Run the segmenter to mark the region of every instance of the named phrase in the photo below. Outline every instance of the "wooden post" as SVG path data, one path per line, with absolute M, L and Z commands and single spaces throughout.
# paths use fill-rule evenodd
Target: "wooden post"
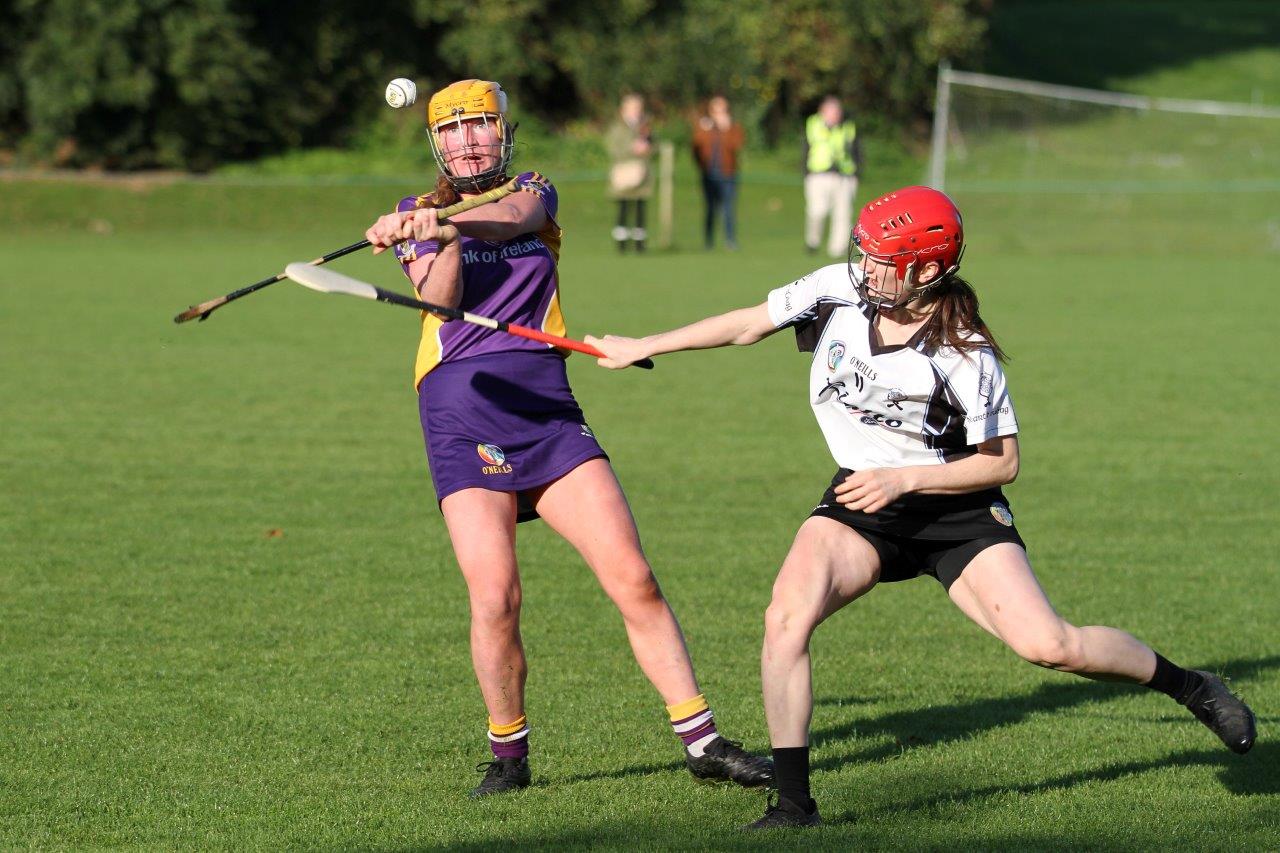
M 659 159 L 658 191 L 658 233 L 657 248 L 666 250 L 673 247 L 674 204 L 674 144 L 669 141 L 660 141 L 658 148 Z

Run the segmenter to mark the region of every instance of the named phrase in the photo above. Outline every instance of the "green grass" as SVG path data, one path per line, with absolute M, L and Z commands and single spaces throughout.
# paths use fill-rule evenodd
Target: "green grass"
M 1280 104 L 1280 6 L 1268 0 L 1218 0 L 1210 12 L 1201 0 L 1021 0 L 995 4 L 991 15 L 984 69 L 996 74 L 1074 85 L 1159 96 Z
M 393 118 L 373 139 L 390 154 L 312 152 L 194 183 L 0 183 L 0 776 L 0 848 L 704 848 L 777 846 L 732 832 L 762 812 L 760 795 L 695 785 L 683 770 L 658 699 L 630 658 L 618 617 L 574 553 L 539 523 L 520 527 L 536 785 L 518 796 L 475 804 L 463 797 L 488 750 L 467 648 L 466 600 L 428 480 L 410 381 L 417 320 L 408 311 L 318 296 L 284 283 L 189 327 L 168 322 L 179 309 L 354 240 L 374 214 L 420 186 L 398 179 L 426 161 L 402 144 Z M 799 843 L 825 849 L 1274 849 L 1280 847 L 1280 751 L 1272 739 L 1280 703 L 1280 601 L 1274 593 L 1277 369 L 1273 278 L 1280 237 L 1276 190 L 1205 194 L 1185 167 L 1165 191 L 958 192 L 970 238 L 965 268 L 1013 361 L 1008 370 L 1022 427 L 1023 475 L 1008 491 L 1042 583 L 1067 619 L 1126 627 L 1180 663 L 1225 671 L 1260 714 L 1260 744 L 1240 759 L 1166 699 L 1138 689 L 1094 684 L 1028 667 L 964 620 L 931 580 L 882 587 L 821 628 L 815 639 L 814 785 L 829 823 Z M 833 467 L 805 404 L 806 359 L 782 335 L 753 348 L 667 356 L 653 373 L 602 371 L 575 356 L 569 365 L 576 392 L 628 490 L 648 553 L 686 630 L 700 677 L 726 731 L 759 749 L 767 742 L 756 674 L 762 615 L 777 564 Z M 697 252 L 698 203 L 681 157 L 677 251 L 618 259 L 607 240 L 611 214 L 586 140 L 549 148 L 537 134 L 521 158 L 558 178 L 564 206 L 563 298 L 572 333 L 644 333 L 752 301 L 814 265 L 799 247 L 800 193 L 783 154 L 757 156 L 742 195 L 743 252 Z M 1099 43 L 1038 49 L 1033 34 L 1093 33 L 1086 4 L 1001 4 L 994 26 L 1006 73 L 1174 96 L 1235 98 L 1274 79 L 1268 17 L 1218 19 L 1190 53 L 1130 34 L 1148 4 L 1119 4 Z M 1022 180 L 1095 180 L 1111 141 L 1150 146 L 1166 134 L 1095 115 L 1066 123 L 1032 175 L 1018 146 L 990 146 L 975 167 Z M 919 164 L 873 153 L 863 196 L 920 178 Z M 1198 177 L 1255 179 L 1247 133 Z M 356 256 L 335 266 L 383 284 L 400 284 L 392 261 Z M 1041 28 L 1043 12 L 1083 16 L 1078 27 Z M 1190 6 L 1169 4 L 1178 22 L 1155 26 L 1175 41 Z M 1121 61 L 1102 62 L 1107 38 L 1132 46 Z M 327 184 L 314 174 L 364 175 Z
M 463 797 L 486 754 L 483 711 L 469 666 L 465 596 L 430 489 L 409 379 L 417 319 L 410 312 L 276 286 L 191 327 L 168 322 L 176 310 L 347 242 L 403 191 L 396 185 L 286 188 L 200 184 L 142 188 L 5 183 L 0 260 L 0 465 L 0 744 L 0 846 L 233 848 L 766 847 L 731 832 L 763 809 L 760 795 L 696 786 L 682 769 L 659 700 L 632 662 L 618 618 L 576 556 L 540 523 L 520 527 L 536 787 L 515 797 L 474 804 Z M 1261 714 L 1262 737 L 1251 756 L 1236 758 L 1167 699 L 1137 689 L 1091 684 L 1026 666 L 963 619 L 931 580 L 880 588 L 820 629 L 816 639 L 815 788 L 831 824 L 804 837 L 807 845 L 842 848 L 1273 848 L 1280 845 L 1280 753 L 1272 739 L 1280 696 L 1274 512 L 1277 349 L 1271 305 L 1275 249 L 1248 242 L 1226 256 L 1186 243 L 1152 249 L 1123 230 L 1180 228 L 1184 210 L 1142 197 L 1140 222 L 1106 214 L 1118 200 L 1056 197 L 1038 219 L 1025 197 L 962 195 L 972 241 L 965 267 L 984 298 L 984 313 L 1015 357 L 1009 371 L 1023 430 L 1024 474 L 1009 492 L 1042 582 L 1068 619 L 1126 627 L 1181 663 L 1226 671 Z M 574 357 L 573 384 L 632 501 L 648 553 L 684 626 L 704 685 L 725 731 L 759 749 L 767 741 L 756 673 L 762 613 L 775 569 L 833 467 L 804 401 L 806 359 L 781 335 L 757 347 L 664 357 L 654 372 L 609 373 Z M 748 184 L 742 202 L 744 251 L 697 252 L 697 200 L 680 195 L 679 251 L 618 259 L 607 241 L 608 207 L 598 184 L 565 182 L 563 292 L 571 333 L 642 333 L 752 301 L 813 265 L 799 250 L 799 188 Z M 391 261 L 358 256 L 337 266 L 386 285 L 399 283 Z
M 985 235 L 1005 251 L 1098 253 L 1171 257 L 1189 250 L 1226 256 L 1280 251 L 1280 180 L 1280 118 L 1223 117 L 1100 106 L 957 85 L 952 88 L 945 185 L 949 191 L 986 200 L 976 211 L 985 220 L 972 232 Z M 1232 0 L 1216 5 L 1213 20 L 1205 19 L 1202 4 L 1173 0 L 1158 2 L 1075 2 L 1029 0 L 995 6 L 985 71 L 1022 78 L 1172 98 L 1206 98 L 1277 105 L 1280 101 L 1280 52 L 1275 35 L 1280 32 L 1280 5 Z

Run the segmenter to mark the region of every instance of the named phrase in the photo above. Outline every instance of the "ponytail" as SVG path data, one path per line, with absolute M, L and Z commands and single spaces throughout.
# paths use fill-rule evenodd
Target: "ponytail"
M 973 288 L 967 281 L 953 274 L 938 284 L 933 300 L 935 306 L 924 333 L 923 342 L 926 349 L 935 351 L 945 346 L 961 352 L 972 352 L 988 346 L 1000 362 L 1007 362 L 1008 358 L 979 314 L 979 300 Z

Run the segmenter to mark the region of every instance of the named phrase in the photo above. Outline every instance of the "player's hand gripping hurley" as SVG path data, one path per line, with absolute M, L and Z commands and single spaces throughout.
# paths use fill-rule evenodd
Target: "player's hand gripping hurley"
M 598 358 L 606 358 L 605 354 L 590 344 L 527 327 L 477 315 L 458 309 L 425 302 L 396 293 L 330 270 L 321 269 L 311 263 L 296 262 L 288 265 L 282 275 L 313 290 L 326 293 L 340 293 L 423 310 L 451 320 L 459 320 L 519 337 L 586 354 Z M 652 369 L 655 363 L 647 358 L 633 363 L 638 367 Z
M 203 321 L 215 310 L 230 302 L 287 278 L 285 271 L 275 275 L 222 296 L 192 306 L 174 317 L 174 323 L 182 323 L 195 319 Z M 439 209 L 438 218 L 443 221 L 449 217 L 498 200 L 515 191 L 517 183 L 514 179 L 502 185 L 479 195 L 465 199 L 455 204 Z M 319 266 L 370 246 L 370 241 L 366 239 L 334 251 L 307 263 L 312 266 Z

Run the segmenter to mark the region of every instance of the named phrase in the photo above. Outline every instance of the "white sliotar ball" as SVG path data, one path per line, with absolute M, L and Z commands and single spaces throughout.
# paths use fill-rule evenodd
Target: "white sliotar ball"
M 385 92 L 385 99 L 388 105 L 397 109 L 409 106 L 415 103 L 417 92 L 415 82 L 406 78 L 396 78 L 387 85 Z

